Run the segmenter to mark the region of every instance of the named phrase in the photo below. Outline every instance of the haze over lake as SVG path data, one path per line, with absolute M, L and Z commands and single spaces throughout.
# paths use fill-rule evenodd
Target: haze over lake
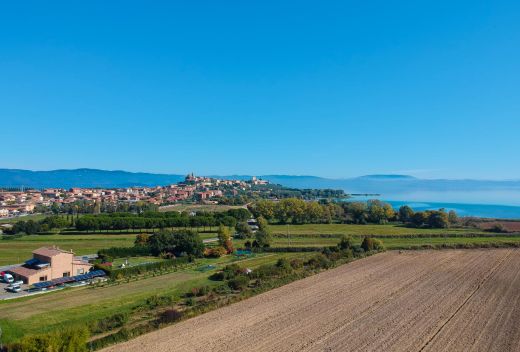
M 440 192 L 422 191 L 403 193 L 384 193 L 377 197 L 373 196 L 357 196 L 352 198 L 353 201 L 359 200 L 378 199 L 388 202 L 394 207 L 398 208 L 403 205 L 408 205 L 417 210 L 425 210 L 445 208 L 447 210 L 455 210 L 461 216 L 469 216 L 516 219 L 520 217 L 520 191 L 516 190 L 495 191 L 448 191 Z

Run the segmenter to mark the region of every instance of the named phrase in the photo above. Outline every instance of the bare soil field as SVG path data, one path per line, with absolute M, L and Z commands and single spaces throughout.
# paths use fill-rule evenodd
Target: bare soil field
M 503 229 L 508 232 L 519 232 L 520 234 L 520 221 L 488 221 L 480 223 L 479 227 L 484 230 L 489 230 L 498 225 L 502 226 Z
M 386 252 L 307 278 L 243 301 L 188 320 L 109 348 L 103 351 L 215 351 L 471 351 L 520 351 L 520 249 L 488 249 L 482 250 L 458 250 L 395 252 Z

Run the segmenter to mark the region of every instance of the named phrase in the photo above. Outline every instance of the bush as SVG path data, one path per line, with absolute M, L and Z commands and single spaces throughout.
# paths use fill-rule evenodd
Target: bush
M 342 236 L 339 245 L 338 243 L 338 247 L 342 250 L 345 250 L 350 248 L 352 247 L 354 242 L 352 237 L 350 236 Z
M 249 282 L 249 277 L 248 277 L 244 275 L 239 275 L 234 278 L 228 281 L 228 285 L 231 289 L 236 290 L 240 290 L 240 291 L 244 289 L 248 286 Z
M 183 313 L 180 311 L 176 309 L 168 309 L 160 314 L 159 317 L 158 321 L 163 324 L 172 323 L 178 321 L 183 318 Z
M 284 272 L 290 272 L 292 271 L 292 267 L 289 262 L 286 258 L 281 258 L 277 260 L 276 266 L 277 268 Z
M 320 253 L 321 254 L 317 254 L 309 259 L 306 263 L 306 265 L 313 269 L 326 268 L 327 268 L 331 267 L 332 263 L 330 261 L 324 254 Z
M 497 233 L 507 233 L 508 231 L 502 224 L 498 223 L 496 224 L 488 230 L 486 231 Z
M 96 322 L 89 330 L 93 333 L 104 333 L 113 329 L 121 327 L 128 321 L 128 314 L 124 313 L 117 313 L 113 315 L 105 318 Z
M 209 286 L 203 286 L 201 287 L 195 287 L 190 290 L 191 291 L 186 294 L 187 297 L 199 297 L 207 295 L 211 290 Z
M 303 260 L 298 258 L 297 258 L 290 260 L 290 264 L 293 269 L 299 269 L 303 267 Z
M 204 256 L 208 258 L 219 258 L 227 254 L 227 250 L 224 247 L 220 246 L 219 247 L 211 248 L 206 248 L 204 252 Z
M 220 281 L 227 280 L 231 279 L 240 274 L 243 273 L 243 270 L 239 265 L 235 264 L 231 264 L 225 266 L 222 271 L 213 274 L 208 278 L 215 281 Z
M 78 352 L 86 352 L 89 335 L 88 329 L 82 327 L 80 328 L 66 328 L 58 332 L 53 332 L 44 334 L 24 336 L 20 341 L 9 346 L 7 350 L 14 352 L 38 352 L 42 351 L 63 352 L 67 352 L 71 351 Z
M 362 247 L 365 252 L 372 251 L 374 248 L 374 241 L 373 239 L 369 237 L 365 237 L 361 244 L 361 249 Z

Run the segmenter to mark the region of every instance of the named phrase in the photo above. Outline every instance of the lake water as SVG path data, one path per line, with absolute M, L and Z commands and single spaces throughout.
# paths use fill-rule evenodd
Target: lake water
M 369 199 L 379 199 L 389 203 L 396 209 L 403 205 L 407 205 L 411 207 L 415 210 L 436 210 L 443 208 L 447 210 L 455 210 L 459 216 L 471 216 L 493 218 L 516 219 L 520 219 L 520 192 L 516 191 L 499 192 L 493 191 L 479 191 L 477 192 L 419 192 L 400 194 L 383 194 L 378 197 L 365 197 L 357 196 L 350 199 L 350 201 L 365 201 Z

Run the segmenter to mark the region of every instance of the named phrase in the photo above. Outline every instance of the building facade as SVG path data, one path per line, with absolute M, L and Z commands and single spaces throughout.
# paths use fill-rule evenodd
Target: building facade
M 87 273 L 93 267 L 89 263 L 81 260 L 75 259 L 73 251 L 62 250 L 56 247 L 43 247 L 33 251 L 33 258 L 26 261 L 22 266 L 10 269 L 9 272 L 14 276 L 16 280 L 21 280 L 25 283 L 30 285 L 39 282 L 49 281 L 55 279 L 63 277 L 68 277 Z

